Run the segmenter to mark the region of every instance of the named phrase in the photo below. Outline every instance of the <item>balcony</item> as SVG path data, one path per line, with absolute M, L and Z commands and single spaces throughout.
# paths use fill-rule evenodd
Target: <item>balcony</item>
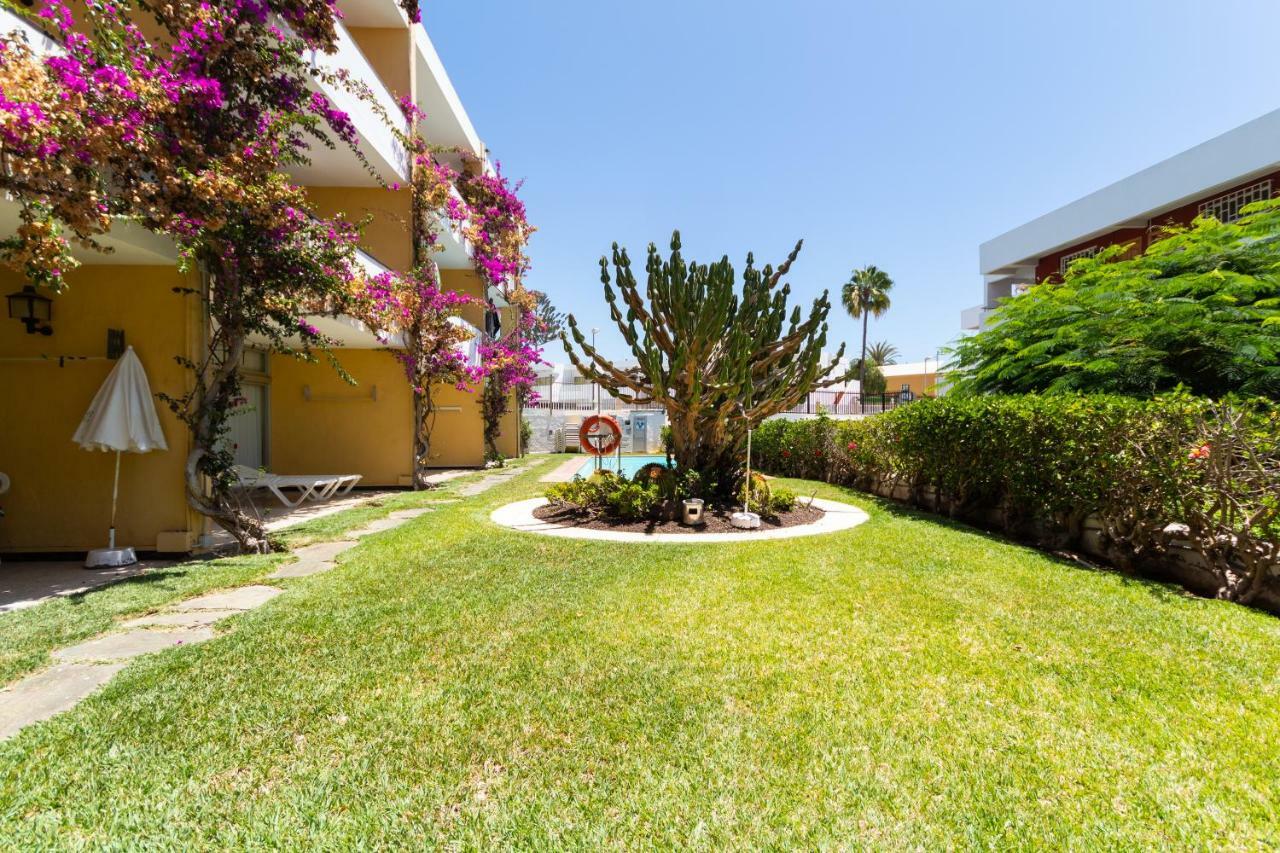
M 386 183 L 405 183 L 409 177 L 409 157 L 394 130 L 381 118 L 374 106 L 340 86 L 333 86 L 317 80 L 312 83 L 316 90 L 326 95 L 336 108 L 348 114 L 356 130 L 360 149 L 376 172 Z M 314 66 L 330 70 L 344 69 L 354 81 L 365 84 L 369 88 L 381 109 L 394 121 L 401 122 L 401 110 L 345 27 L 339 22 L 336 26 L 338 37 L 336 54 L 330 55 L 313 50 L 310 60 Z M 317 145 L 311 148 L 311 164 L 290 170 L 291 176 L 301 184 L 313 186 L 375 186 L 377 182 L 347 147 L 340 143 L 333 150 Z
M 413 44 L 413 60 L 416 66 L 416 106 L 426 116 L 423 120 L 423 133 L 435 144 L 463 149 L 481 158 L 485 157 L 485 148 L 469 118 L 440 58 L 423 26 L 413 26 L 412 30 Z M 450 162 L 456 169 L 460 164 L 455 160 Z
M 0 6 L 0 33 L 8 34 L 16 32 L 23 36 L 35 55 L 40 56 L 63 53 L 61 45 L 55 40 L 31 25 L 27 21 L 4 6 Z
M 439 226 L 441 251 L 433 258 L 441 269 L 468 269 L 472 267 L 473 248 L 465 236 L 466 221 L 455 223 L 444 212 L 436 212 L 436 219 Z M 450 195 L 460 202 L 464 201 L 455 187 L 450 187 Z
M 994 309 L 983 305 L 971 307 L 963 310 L 961 316 L 961 328 L 966 331 L 977 330 L 981 329 L 985 323 L 987 318 Z

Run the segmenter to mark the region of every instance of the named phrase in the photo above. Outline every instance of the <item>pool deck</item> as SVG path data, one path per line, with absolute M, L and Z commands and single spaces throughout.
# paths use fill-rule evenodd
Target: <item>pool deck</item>
M 540 482 L 547 483 L 555 483 L 568 482 L 572 481 L 584 462 L 584 457 L 578 457 L 567 460 L 547 474 L 540 478 Z

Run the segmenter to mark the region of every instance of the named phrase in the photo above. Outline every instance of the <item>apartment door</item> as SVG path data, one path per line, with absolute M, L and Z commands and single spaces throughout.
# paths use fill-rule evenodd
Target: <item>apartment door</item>
M 246 383 L 241 386 L 245 402 L 232 411 L 229 424 L 228 441 L 232 444 L 236 463 L 252 468 L 261 468 L 266 466 L 266 429 L 267 385 Z

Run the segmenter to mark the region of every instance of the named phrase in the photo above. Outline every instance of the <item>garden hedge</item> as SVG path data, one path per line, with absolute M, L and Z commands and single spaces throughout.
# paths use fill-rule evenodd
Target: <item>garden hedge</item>
M 1277 593 L 1280 553 L 1280 410 L 1270 401 L 1214 402 L 1177 394 L 1146 400 L 1107 396 L 1029 395 L 928 398 L 887 413 L 858 420 L 769 420 L 754 433 L 754 464 L 765 473 L 827 481 L 857 488 L 1009 534 L 1044 547 L 1085 552 L 1125 569 L 1170 574 L 1196 591 L 1273 608 L 1280 603 Z

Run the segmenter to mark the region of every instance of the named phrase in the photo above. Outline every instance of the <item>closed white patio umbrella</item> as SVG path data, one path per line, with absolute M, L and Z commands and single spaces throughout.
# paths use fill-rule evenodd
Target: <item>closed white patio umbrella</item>
M 116 548 L 115 527 L 121 452 L 140 453 L 167 449 L 144 368 L 130 345 L 119 360 L 97 393 L 73 437 L 74 441 L 86 450 L 114 451 L 116 455 L 108 548 L 91 550 L 86 561 L 86 567 L 123 566 L 138 562 L 133 547 Z

